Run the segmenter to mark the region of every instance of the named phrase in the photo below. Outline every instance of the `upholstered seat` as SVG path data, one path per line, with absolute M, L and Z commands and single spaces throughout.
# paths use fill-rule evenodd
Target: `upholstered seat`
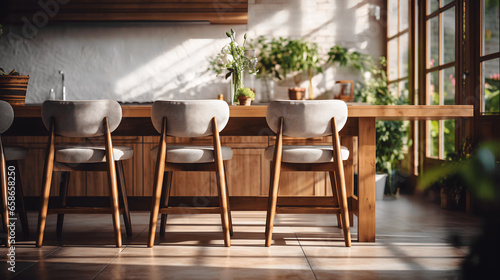
M 333 147 L 324 145 L 322 146 L 313 146 L 297 145 L 293 146 L 291 145 L 287 145 L 282 147 L 282 162 L 295 163 L 316 163 L 333 162 Z M 273 145 L 266 148 L 264 155 L 267 160 L 272 160 L 273 158 L 275 146 Z M 349 157 L 349 150 L 345 147 L 341 145 L 341 152 L 342 160 L 347 160 Z
M 154 102 L 151 111 L 151 120 L 155 128 L 161 135 L 159 145 L 152 149 L 152 157 L 156 159 L 152 204 L 150 218 L 148 248 L 154 245 L 158 217 L 161 212 L 160 236 L 164 236 L 168 213 L 214 213 L 214 209 L 220 213 L 225 247 L 230 245 L 230 237 L 232 233 L 232 226 L 228 195 L 228 190 L 225 173 L 224 161 L 231 159 L 233 155 L 232 149 L 221 145 L 219 132 L 223 130 L 229 119 L 229 108 L 226 102 L 219 100 L 200 100 L 166 101 L 160 100 Z M 169 206 L 169 200 L 174 174 L 178 171 L 188 172 L 201 171 L 215 172 L 219 201 L 219 207 L 201 207 L 194 205 Z M 212 136 L 212 146 L 184 145 L 167 145 L 167 135 L 174 137 L 201 137 Z M 192 186 L 196 189 L 206 188 L 208 186 Z M 166 177 L 166 184 L 162 183 Z
M 29 151 L 27 148 L 19 146 L 6 146 L 5 148 L 4 146 L 5 160 L 7 161 L 20 160 L 25 159 L 28 155 Z
M 65 146 L 61 145 L 61 146 L 56 145 L 55 149 L 55 161 L 59 162 L 68 163 L 93 163 L 106 162 L 106 151 L 105 146 Z M 125 160 L 129 159 L 133 157 L 133 148 L 126 146 L 113 146 L 114 158 L 115 161 L 121 160 Z
M 213 146 L 203 146 L 181 145 L 172 145 L 167 147 L 166 162 L 175 163 L 201 163 L 214 162 L 214 150 Z M 222 154 L 223 160 L 228 160 L 232 159 L 233 153 L 232 148 L 225 146 L 221 146 L 222 150 Z M 155 146 L 151 151 L 153 158 L 157 155 L 159 146 Z

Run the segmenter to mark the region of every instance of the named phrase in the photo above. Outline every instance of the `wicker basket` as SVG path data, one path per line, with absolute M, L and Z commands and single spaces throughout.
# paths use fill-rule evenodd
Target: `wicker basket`
M 7 75 L 9 76 L 3 75 L 5 76 L 0 76 L 0 99 L 8 102 L 13 106 L 25 106 L 25 101 L 28 84 L 29 76 L 17 76 Z

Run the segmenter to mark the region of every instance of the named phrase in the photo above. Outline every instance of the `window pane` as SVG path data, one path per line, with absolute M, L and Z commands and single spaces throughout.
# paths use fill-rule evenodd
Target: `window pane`
M 432 72 L 427 75 L 428 91 L 428 104 L 431 105 L 438 105 L 440 104 L 439 95 L 439 71 L 434 71 L 436 72 Z
M 408 47 L 409 42 L 408 37 L 408 33 L 404 33 L 406 34 L 401 35 L 399 39 L 399 48 L 400 46 L 399 55 L 400 55 L 399 60 L 399 72 L 400 70 L 399 76 L 400 78 L 408 76 L 408 51 L 409 45 Z
M 443 31 L 443 63 L 455 61 L 455 7 L 449 9 L 442 13 Z
M 429 14 L 435 11 L 439 8 L 439 0 L 427 0 L 427 6 L 428 14 Z
M 388 36 L 391 37 L 397 34 L 398 32 L 398 0 L 388 0 L 388 13 L 387 17 L 388 23 L 387 29 L 388 27 Z
M 398 55 L 397 57 L 398 51 L 398 38 L 394 38 L 388 42 L 388 48 L 387 52 L 388 58 L 388 80 L 394 80 L 398 78 L 398 69 L 397 71 L 398 63 Z
M 439 121 L 428 121 L 429 133 L 429 156 L 438 157 L 439 155 Z
M 399 84 L 399 95 L 402 99 L 404 102 L 409 104 L 409 91 L 408 86 L 409 88 L 408 80 L 404 80 L 406 81 L 401 81 Z
M 483 100 L 483 112 L 488 113 L 500 112 L 500 101 L 499 97 L 500 93 L 500 59 L 494 59 L 483 62 L 481 66 L 482 68 L 483 90 L 482 88 Z
M 451 119 L 447 120 L 444 120 L 444 154 L 445 158 L 449 153 L 454 153 L 455 151 L 455 120 Z
M 442 3 L 442 7 L 443 7 L 450 3 L 456 1 L 454 0 L 443 0 Z
M 482 55 L 498 52 L 500 47 L 499 33 L 500 19 L 499 20 L 500 15 L 499 8 L 500 10 L 499 0 L 483 0 L 483 9 L 482 13 L 483 25 L 482 35 L 483 41 L 483 48 Z
M 390 94 L 396 97 L 398 97 L 398 90 L 397 83 L 393 83 L 388 85 L 388 89 Z
M 399 6 L 400 12 L 399 16 L 400 22 L 400 31 L 404 30 L 408 28 L 408 0 L 400 0 L 400 4 L 399 2 L 400 8 Z
M 447 68 L 442 71 L 443 73 L 443 84 L 444 86 L 443 91 L 444 101 L 444 105 L 454 105 L 455 103 L 455 88 L 456 90 L 455 83 L 455 67 L 450 67 L 452 68 Z
M 428 64 L 428 68 L 434 67 L 439 65 L 439 17 L 432 17 L 428 22 L 428 57 L 429 59 Z

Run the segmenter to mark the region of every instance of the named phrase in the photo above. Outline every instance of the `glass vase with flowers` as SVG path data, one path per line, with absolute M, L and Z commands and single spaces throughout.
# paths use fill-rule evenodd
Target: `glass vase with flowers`
M 257 58 L 247 55 L 248 51 L 246 48 L 246 43 L 247 35 L 245 32 L 243 44 L 240 46 L 236 41 L 235 31 L 231 28 L 230 32 L 226 32 L 227 37 L 231 40 L 228 44 L 223 47 L 219 54 L 210 61 L 211 65 L 211 69 L 217 73 L 217 75 L 221 74 L 224 70 L 227 71 L 225 77 L 226 79 L 231 78 L 230 87 L 230 94 L 228 102 L 232 105 L 238 102 L 237 95 L 237 90 L 243 87 L 243 75 L 245 70 L 248 70 L 251 75 L 257 72 L 256 68 L 257 62 Z

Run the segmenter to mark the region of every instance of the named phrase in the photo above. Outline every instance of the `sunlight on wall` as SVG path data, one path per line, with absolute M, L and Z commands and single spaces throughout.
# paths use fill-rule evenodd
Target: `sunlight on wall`
M 225 44 L 212 39 L 189 39 L 180 45 L 176 46 L 142 65 L 125 76 L 116 81 L 113 90 L 125 100 L 144 101 L 155 100 L 160 98 L 167 99 L 188 99 L 197 98 L 197 94 L 207 88 L 207 84 L 214 80 L 215 75 L 204 75 L 205 69 L 199 66 L 205 64 L 207 58 L 203 50 L 212 45 L 220 45 L 221 47 Z M 216 92 L 211 96 L 200 94 L 205 98 L 216 98 Z
M 377 56 L 384 50 L 383 20 L 377 22 L 369 17 L 367 1 L 327 0 L 263 0 L 249 2 L 249 19 L 247 25 L 214 25 L 191 23 L 94 23 L 90 24 L 76 23 L 55 23 L 41 28 L 35 38 L 0 39 L 0 65 L 8 71 L 14 68 L 21 73 L 30 75 L 26 103 L 42 103 L 52 87 L 58 94 L 62 88 L 59 70 L 64 70 L 69 99 L 81 100 L 107 98 L 125 102 L 149 102 L 159 99 L 213 99 L 219 94 L 228 94 L 229 82 L 221 75 L 208 71 L 208 58 L 215 56 L 229 40 L 224 33 L 232 28 L 237 32 L 237 42 L 243 42 L 243 34 L 247 31 L 249 40 L 258 36 L 303 38 L 317 42 L 324 57 L 324 74 L 318 74 L 313 79 L 315 96 L 329 97 L 335 80 L 354 79 L 354 73 L 326 63 L 326 54 L 333 45 L 338 44 Z M 275 83 L 275 98 L 287 98 L 287 83 Z M 255 87 L 259 90 L 261 82 L 257 79 Z M 309 87 L 306 79 L 300 86 Z M 382 0 L 373 0 L 369 2 L 381 4 Z

